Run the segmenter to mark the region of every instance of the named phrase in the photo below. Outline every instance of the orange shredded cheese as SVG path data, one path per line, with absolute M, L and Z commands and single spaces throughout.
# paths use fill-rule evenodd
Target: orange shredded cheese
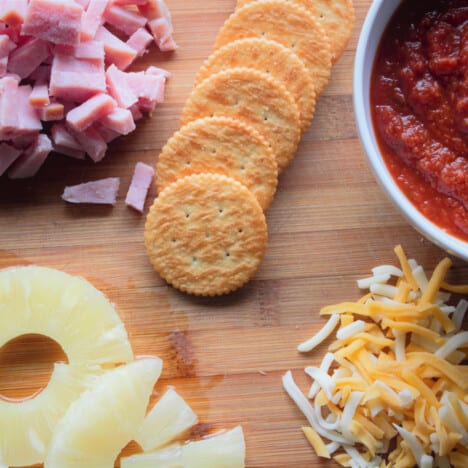
M 385 265 L 374 268 L 372 276 L 359 280 L 358 284 L 371 290 L 355 302 L 348 302 L 322 307 L 320 314 L 329 317 L 329 323 L 338 326 L 338 330 L 327 330 L 327 336 L 336 335 L 321 366 L 322 371 L 308 372 L 314 380 L 308 397 L 315 400 L 309 407 L 298 396 L 299 389 L 293 382 L 291 372 L 283 381 L 284 388 L 300 406 L 312 426 L 303 428 L 305 436 L 319 456 L 333 459 L 343 466 L 386 468 L 397 466 L 401 468 L 438 466 L 439 462 L 446 466 L 468 466 L 468 332 L 462 329 L 464 315 L 468 308 L 466 300 L 462 299 L 457 307 L 449 306 L 450 293 L 468 294 L 468 285 L 452 285 L 445 280 L 452 263 L 448 258 L 442 260 L 429 277 L 414 259 L 408 259 L 402 247 L 398 246 L 394 249 L 401 268 Z M 320 341 L 324 340 L 324 331 L 320 332 Z

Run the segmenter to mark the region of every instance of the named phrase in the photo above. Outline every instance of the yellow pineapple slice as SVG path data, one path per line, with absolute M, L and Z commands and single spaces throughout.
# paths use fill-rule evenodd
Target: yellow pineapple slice
M 113 468 L 115 460 L 123 448 L 134 438 L 145 417 L 146 410 L 153 387 L 161 372 L 163 362 L 157 358 L 144 358 L 108 371 L 99 378 L 90 389 L 83 392 L 79 398 L 71 404 L 67 412 L 55 428 L 46 458 L 44 468 Z
M 245 468 L 245 443 L 242 428 L 238 426 L 232 430 L 210 438 L 185 444 L 175 444 L 161 450 L 153 452 L 140 454 L 135 455 L 121 459 L 121 468 Z
M 198 419 L 196 415 L 190 407 L 178 393 L 173 388 L 169 388 L 166 392 L 154 406 L 145 419 L 139 430 L 135 441 L 142 447 L 145 452 L 158 448 L 171 442 L 197 423 Z
M 103 294 L 82 278 L 74 277 L 56 270 L 34 266 L 11 268 L 0 271 L 0 347 L 12 339 L 25 334 L 41 334 L 51 338 L 62 346 L 70 365 L 57 365 L 46 388 L 33 398 L 20 402 L 14 402 L 0 399 L 0 455 L 7 466 L 23 466 L 44 461 L 46 449 L 56 422 L 62 417 L 68 407 L 88 385 L 101 370 L 98 365 L 113 366 L 118 363 L 127 362 L 134 358 L 124 326 L 113 307 Z
M 35 266 L 9 268 L 0 272 L 0 347 L 12 339 L 25 334 L 41 334 L 51 338 L 61 345 L 70 363 L 105 364 L 128 362 L 134 358 L 125 328 L 114 308 L 105 296 L 84 279 L 72 276 L 57 270 Z
M 35 464 L 44 460 L 47 447 L 50 441 L 52 430 L 63 416 L 72 402 L 78 398 L 82 391 L 89 387 L 103 371 L 99 366 L 92 366 L 57 364 L 56 363 L 49 383 L 45 389 L 34 397 L 21 402 L 0 400 L 0 424 L 1 452 L 4 463 L 13 466 L 21 466 Z

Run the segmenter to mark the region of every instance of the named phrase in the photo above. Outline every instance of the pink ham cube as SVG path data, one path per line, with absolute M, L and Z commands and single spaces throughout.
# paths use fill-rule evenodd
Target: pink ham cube
M 87 8 L 83 16 L 82 22 L 81 35 L 81 40 L 90 40 L 94 39 L 98 29 L 104 22 L 103 14 L 109 4 L 109 0 L 90 0 Z
M 98 30 L 96 36 L 95 35 L 96 40 L 103 42 L 106 56 L 106 63 L 111 64 L 115 64 L 119 69 L 124 70 L 130 65 L 137 56 L 137 52 L 104 27 L 102 25 Z
M 32 36 L 57 44 L 76 45 L 80 42 L 81 20 L 84 8 L 73 0 L 30 0 L 22 30 L 23 34 Z
M 131 184 L 126 196 L 125 204 L 140 212 L 143 212 L 146 198 L 154 176 L 154 169 L 150 166 L 140 162 L 136 164 L 136 165 Z
M 79 143 L 84 151 L 89 155 L 94 162 L 98 162 L 104 158 L 107 150 L 107 143 L 97 130 L 92 127 L 90 127 L 85 130 L 80 132 L 76 131 L 69 127 L 67 128 L 70 132 Z
M 29 102 L 31 106 L 36 107 L 44 107 L 51 103 L 50 102 L 48 91 L 48 87 L 46 83 L 42 84 L 39 83 L 35 84 L 29 97 Z
M 9 36 L 6 34 L 0 34 L 0 57 L 2 58 L 8 56 L 10 52 L 16 48 L 17 46 L 15 42 L 11 40 Z
M 22 78 L 26 78 L 47 59 L 50 54 L 49 48 L 47 43 L 40 39 L 32 39 L 31 41 L 27 42 L 14 50 L 10 55 L 8 65 L 8 71 L 17 75 Z
M 102 93 L 94 96 L 75 108 L 68 112 L 66 119 L 68 126 L 72 128 L 76 131 L 83 131 L 96 121 L 113 111 L 117 105 L 116 101 L 106 94 Z
M 8 177 L 12 179 L 20 179 L 32 177 L 36 174 L 45 161 L 47 157 L 52 150 L 52 144 L 49 138 L 44 134 L 38 134 L 35 141 L 15 162 L 8 171 Z
M 148 47 L 153 39 L 152 35 L 144 28 L 140 28 L 130 36 L 126 43 L 129 46 L 137 52 L 138 57 L 142 56 L 146 52 Z
M 21 150 L 14 147 L 6 143 L 0 143 L 0 176 L 2 176 L 8 168 L 21 154 Z
M 127 73 L 120 70 L 114 65 L 110 65 L 106 72 L 106 78 L 108 90 L 110 94 L 117 102 L 120 107 L 125 108 L 129 108 L 133 105 L 138 102 L 138 97 L 128 85 L 127 78 Z
M 83 102 L 99 92 L 106 92 L 106 86 L 104 68 L 104 62 L 95 60 L 81 59 L 73 56 L 57 53 L 54 57 L 52 65 L 50 87 L 50 94 L 55 97 L 63 99 L 68 101 Z
M 64 104 L 57 102 L 51 102 L 45 106 L 40 108 L 39 111 L 40 120 L 45 122 L 62 120 L 65 114 L 64 109 Z
M 148 20 L 142 15 L 135 12 L 114 4 L 110 4 L 104 13 L 105 22 L 113 26 L 127 35 L 131 35 L 139 29 L 144 27 Z
M 110 204 L 115 205 L 120 184 L 120 178 L 107 178 L 72 186 L 66 187 L 61 198 L 70 203 Z
M 110 113 L 109 113 L 100 119 L 100 123 L 107 128 L 112 130 L 120 135 L 126 135 L 132 132 L 136 128 L 133 116 L 130 110 L 117 107 Z

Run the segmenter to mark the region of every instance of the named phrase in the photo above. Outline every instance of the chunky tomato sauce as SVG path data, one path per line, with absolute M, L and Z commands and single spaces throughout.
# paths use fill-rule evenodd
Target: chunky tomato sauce
M 379 47 L 374 67 L 371 94 L 374 122 L 386 163 L 399 186 L 410 200 L 425 216 L 457 237 L 468 241 L 468 0 L 404 0 L 387 28 Z

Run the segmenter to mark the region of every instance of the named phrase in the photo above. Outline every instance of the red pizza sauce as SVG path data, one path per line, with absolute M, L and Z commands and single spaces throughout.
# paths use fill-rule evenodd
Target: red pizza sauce
M 373 118 L 380 145 L 387 165 L 396 182 L 407 197 L 426 217 L 455 236 L 468 241 L 468 0 L 404 0 L 388 26 L 379 47 L 374 66 L 371 89 Z

